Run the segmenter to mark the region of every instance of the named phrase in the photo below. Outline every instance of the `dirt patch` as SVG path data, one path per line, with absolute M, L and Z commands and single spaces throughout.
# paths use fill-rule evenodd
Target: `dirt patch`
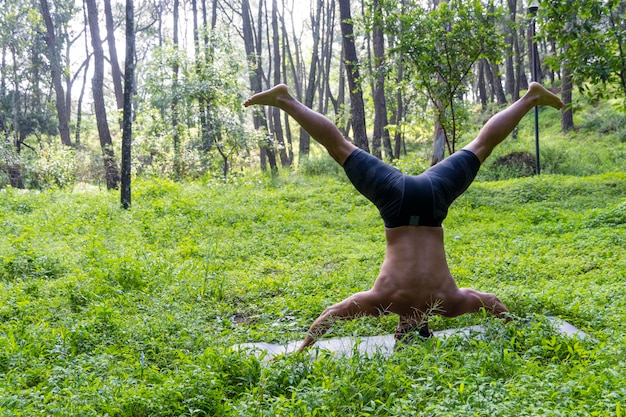
M 528 176 L 536 174 L 535 156 L 527 152 L 513 152 L 497 159 L 492 163 L 495 167 L 508 169 L 517 173 L 521 176 Z

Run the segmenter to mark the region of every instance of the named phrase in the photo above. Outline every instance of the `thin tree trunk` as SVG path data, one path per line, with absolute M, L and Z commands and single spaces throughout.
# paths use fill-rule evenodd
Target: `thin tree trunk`
M 401 125 L 404 119 L 404 99 L 402 91 L 398 88 L 396 92 L 396 107 L 395 120 L 391 123 L 396 126 L 394 137 L 394 157 L 399 159 L 403 148 L 403 138 Z M 403 79 L 403 74 L 404 70 L 402 57 L 398 57 L 397 70 L 397 85 L 402 85 Z
M 171 103 L 171 118 L 173 139 L 174 155 L 174 174 L 176 180 L 180 180 L 182 175 L 182 159 L 181 140 L 179 130 L 179 106 L 177 97 L 178 93 L 179 66 L 177 58 L 174 58 L 172 66 L 172 74 L 173 84 L 172 82 L 173 97 Z M 173 46 L 175 50 L 178 50 L 179 44 L 178 30 L 179 18 L 179 8 L 180 4 L 179 0 L 174 0 L 173 11 Z
M 250 87 L 252 92 L 257 93 L 262 91 L 262 68 L 260 58 L 256 53 L 261 49 L 260 45 L 255 47 L 249 0 L 242 0 L 242 29 L 247 59 L 250 66 L 253 70 L 249 72 Z M 276 159 L 270 144 L 266 139 L 259 142 L 261 166 L 262 170 L 267 170 L 267 163 L 269 162 L 270 168 L 273 172 L 277 170 Z M 253 122 L 256 130 L 267 129 L 267 123 L 264 111 L 259 110 L 253 113 Z
M 98 12 L 95 0 L 85 0 L 87 7 L 87 11 L 94 55 L 94 74 L 92 80 L 92 88 L 96 120 L 104 161 L 107 189 L 114 189 L 118 187 L 119 181 L 119 171 L 115 159 L 112 141 L 107 119 L 103 88 L 104 74 L 104 55 L 99 31 L 98 16 Z
M 272 36 L 274 69 L 273 80 L 275 85 L 281 83 L 281 50 L 279 37 L 278 20 L 278 9 L 277 0 L 272 0 L 272 14 L 271 18 L 272 32 Z M 286 148 L 284 138 L 281 120 L 281 112 L 279 108 L 273 106 L 272 110 L 273 128 L 274 138 L 279 147 L 279 153 L 282 167 L 286 167 L 290 166 L 291 162 L 288 157 Z
M 562 115 L 561 122 L 561 131 L 566 132 L 574 129 L 572 98 L 572 78 L 570 64 L 567 60 L 562 63 L 562 85 L 561 98 L 564 104 L 564 106 L 561 111 Z
M 286 27 L 283 16 L 285 16 L 285 0 L 282 0 L 282 11 L 280 17 L 281 20 L 282 34 L 283 35 L 281 40 L 283 53 L 281 62 L 282 68 L 282 73 L 286 80 L 289 73 L 293 71 L 293 62 L 289 45 L 289 37 L 286 32 Z M 289 160 L 293 163 L 294 159 L 293 146 L 292 133 L 290 128 L 289 117 L 287 113 L 283 112 L 282 113 L 285 129 L 285 138 L 287 142 L 287 151 Z M 288 68 L 288 63 L 289 65 L 292 68 Z
M 87 83 L 88 70 L 91 60 L 91 54 L 89 50 L 88 21 L 86 13 L 86 7 L 83 7 L 84 30 L 85 52 L 85 64 L 84 69 L 83 80 L 81 88 L 77 105 L 77 111 L 75 133 L 75 143 L 77 147 L 80 143 L 81 128 L 82 114 L 82 104 Z
M 50 61 L 50 70 L 56 97 L 55 101 L 57 113 L 57 117 L 59 124 L 59 131 L 63 145 L 67 146 L 71 146 L 69 122 L 69 113 L 66 106 L 65 94 L 62 83 L 62 70 L 55 32 L 54 24 L 53 24 L 47 0 L 40 0 L 41 11 L 46 27 L 46 35 L 45 37 L 48 48 L 48 53 Z
M 122 110 L 124 106 L 124 95 L 122 83 L 124 78 L 121 71 L 117 54 L 117 48 L 114 33 L 115 26 L 114 24 L 111 6 L 111 0 L 104 0 L 104 8 L 106 21 L 107 43 L 109 51 L 109 55 L 112 74 L 112 79 L 117 106 L 118 110 Z
M 488 102 L 488 99 L 485 84 L 485 59 L 481 59 L 478 63 L 477 85 L 479 98 L 481 105 L 482 111 L 486 110 Z
M 506 96 L 503 88 L 502 83 L 499 66 L 496 64 L 492 64 L 489 62 L 487 62 L 491 69 L 493 84 L 493 90 L 495 94 L 497 104 L 501 106 L 506 104 L 507 102 Z
M 311 32 L 313 39 L 313 44 L 311 52 L 311 61 L 304 98 L 304 102 L 305 106 L 312 108 L 316 87 L 316 81 L 319 59 L 320 27 L 320 20 L 322 5 L 322 0 L 317 0 L 315 10 L 315 14 L 311 14 Z M 300 130 L 300 140 L 299 149 L 300 157 L 308 157 L 310 148 L 310 136 L 302 127 Z
M 440 122 L 440 118 L 445 110 L 443 103 L 440 100 L 433 104 L 435 105 L 434 132 L 431 165 L 435 165 L 444 159 L 445 153 L 445 146 L 448 141 L 444 127 Z M 437 7 L 440 2 L 445 2 L 448 0 L 433 0 L 433 7 Z M 438 81 L 442 84 L 445 82 L 442 77 L 438 74 Z
M 123 130 L 122 133 L 122 159 L 121 192 L 121 204 L 124 209 L 130 208 L 131 202 L 131 156 L 132 134 L 132 107 L 134 84 L 135 56 L 134 10 L 133 0 L 126 0 L 126 56 L 124 82 Z
M 375 109 L 374 126 L 374 137 L 378 137 L 384 148 L 386 156 L 389 161 L 393 160 L 393 152 L 389 132 L 387 129 L 388 123 L 387 107 L 385 93 L 386 64 L 385 59 L 385 52 L 384 37 L 382 29 L 383 21 L 382 11 L 379 0 L 374 0 L 373 6 L 374 22 L 372 37 L 374 57 L 375 80 L 374 93 L 374 105 Z
M 203 57 L 203 51 L 207 50 L 206 45 L 201 48 L 199 32 L 197 0 L 191 0 L 192 9 L 193 41 L 195 56 L 195 71 L 198 82 L 202 82 L 204 64 L 206 61 L 206 57 Z M 210 150 L 211 146 L 208 129 L 206 100 L 203 92 L 198 92 L 196 97 L 199 116 L 200 127 L 199 131 L 200 141 L 202 151 L 207 152 Z M 206 31 L 206 4 L 203 2 L 203 17 L 205 25 L 204 26 Z
M 365 118 L 365 112 L 362 91 L 360 85 L 360 76 L 358 68 L 358 61 L 354 39 L 351 13 L 349 0 L 338 0 L 340 13 L 345 62 L 351 101 L 350 107 L 351 113 L 351 123 L 354 136 L 354 142 L 356 146 L 369 152 L 369 146 L 367 136 Z
M 516 26 L 517 4 L 517 0 L 508 0 L 507 2 L 509 9 L 510 20 L 507 26 L 507 64 L 506 68 L 507 84 L 506 92 L 511 95 L 511 101 L 514 102 L 519 99 L 519 85 L 520 69 L 518 64 L 520 55 L 518 38 Z

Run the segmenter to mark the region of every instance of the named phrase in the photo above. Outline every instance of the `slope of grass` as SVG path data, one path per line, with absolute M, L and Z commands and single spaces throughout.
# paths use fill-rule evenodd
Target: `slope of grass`
M 158 180 L 135 183 L 132 211 L 120 210 L 117 195 L 89 187 L 44 192 L 5 190 L 0 193 L 0 414 L 4 416 L 57 415 L 61 416 L 308 415 L 446 416 L 450 415 L 585 416 L 620 416 L 626 400 L 625 329 L 626 305 L 626 174 L 618 172 L 586 177 L 544 176 L 496 182 L 477 182 L 454 205 L 446 222 L 446 242 L 451 268 L 460 284 L 495 292 L 521 320 L 508 325 L 481 315 L 431 321 L 434 329 L 480 323 L 489 327 L 484 341 L 455 338 L 417 343 L 389 357 L 337 359 L 321 352 L 315 361 L 295 354 L 269 363 L 230 349 L 233 344 L 252 341 L 285 342 L 302 338 L 311 321 L 327 306 L 357 291 L 369 288 L 378 271 L 384 248 L 382 225 L 374 208 L 341 176 L 309 176 L 285 173 L 273 179 L 251 175 L 229 184 L 200 182 L 181 184 Z M 377 320 L 364 319 L 336 325 L 328 336 L 387 334 L 395 328 L 394 317 Z M 568 339 L 555 333 L 543 315 L 558 315 L 586 331 L 593 340 Z

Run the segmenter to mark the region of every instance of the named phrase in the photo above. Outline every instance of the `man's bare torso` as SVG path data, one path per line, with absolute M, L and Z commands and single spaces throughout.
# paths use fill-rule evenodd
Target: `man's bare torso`
M 444 249 L 444 237 L 443 228 L 435 227 L 426 227 L 405 226 L 391 229 L 385 229 L 387 241 L 385 259 L 375 283 L 371 291 L 380 296 L 385 303 L 385 308 L 390 312 L 403 316 L 412 315 L 418 312 L 425 312 L 438 305 L 437 313 L 446 315 L 446 307 L 458 293 L 458 288 L 449 270 Z

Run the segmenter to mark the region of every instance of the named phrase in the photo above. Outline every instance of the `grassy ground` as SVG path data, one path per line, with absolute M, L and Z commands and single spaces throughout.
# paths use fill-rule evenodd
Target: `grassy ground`
M 336 358 L 319 351 L 315 360 L 296 354 L 268 362 L 230 348 L 237 343 L 260 341 L 280 343 L 301 339 L 310 324 L 325 307 L 372 284 L 382 260 L 384 247 L 382 224 L 375 209 L 355 191 L 327 156 L 303 163 L 297 173 L 284 172 L 273 178 L 251 173 L 225 184 L 208 180 L 181 184 L 160 180 L 134 182 L 132 211 L 120 210 L 118 194 L 87 186 L 41 192 L 7 189 L 0 192 L 0 416 L 369 416 L 623 416 L 626 402 L 626 285 L 626 134 L 624 118 L 606 106 L 586 106 L 577 118 L 578 132 L 562 135 L 558 129 L 558 116 L 542 109 L 542 177 L 512 178 L 516 172 L 487 163 L 472 187 L 453 205 L 445 225 L 450 267 L 459 284 L 496 293 L 520 320 L 507 324 L 479 314 L 455 319 L 432 318 L 432 329 L 481 324 L 488 328 L 485 340 L 454 338 L 416 343 L 390 356 Z M 337 324 L 327 337 L 392 333 L 394 317 Z M 495 151 L 492 161 L 513 151 L 534 151 L 532 117 L 525 118 L 516 134 Z M 555 315 L 572 323 L 592 336 L 585 340 L 565 338 L 553 330 L 544 315 Z M 418 144 L 409 144 L 412 156 L 396 162 L 405 172 L 419 172 L 428 165 Z
M 374 208 L 341 176 L 286 174 L 270 178 L 251 175 L 228 184 L 204 182 L 180 184 L 156 180 L 135 183 L 132 211 L 120 210 L 117 195 L 89 187 L 45 192 L 0 191 L 0 416 L 60 415 L 65 416 L 293 415 L 458 416 L 621 416 L 626 402 L 626 292 L 626 173 L 616 172 L 583 177 L 550 175 L 475 184 L 454 205 L 446 222 L 446 245 L 452 271 L 460 285 L 497 293 L 516 316 L 525 319 L 507 325 L 483 315 L 431 320 L 434 330 L 479 323 L 488 327 L 486 340 L 455 338 L 417 343 L 389 357 L 337 359 L 320 352 L 316 360 L 294 354 L 269 363 L 230 349 L 233 344 L 253 341 L 284 342 L 301 339 L 309 324 L 325 307 L 358 290 L 370 288 L 384 254 L 382 225 Z M 335 326 L 329 336 L 389 334 L 396 325 L 392 316 L 379 320 L 364 319 Z M 543 316 L 558 315 L 588 333 L 593 340 L 570 339 L 555 333 Z

